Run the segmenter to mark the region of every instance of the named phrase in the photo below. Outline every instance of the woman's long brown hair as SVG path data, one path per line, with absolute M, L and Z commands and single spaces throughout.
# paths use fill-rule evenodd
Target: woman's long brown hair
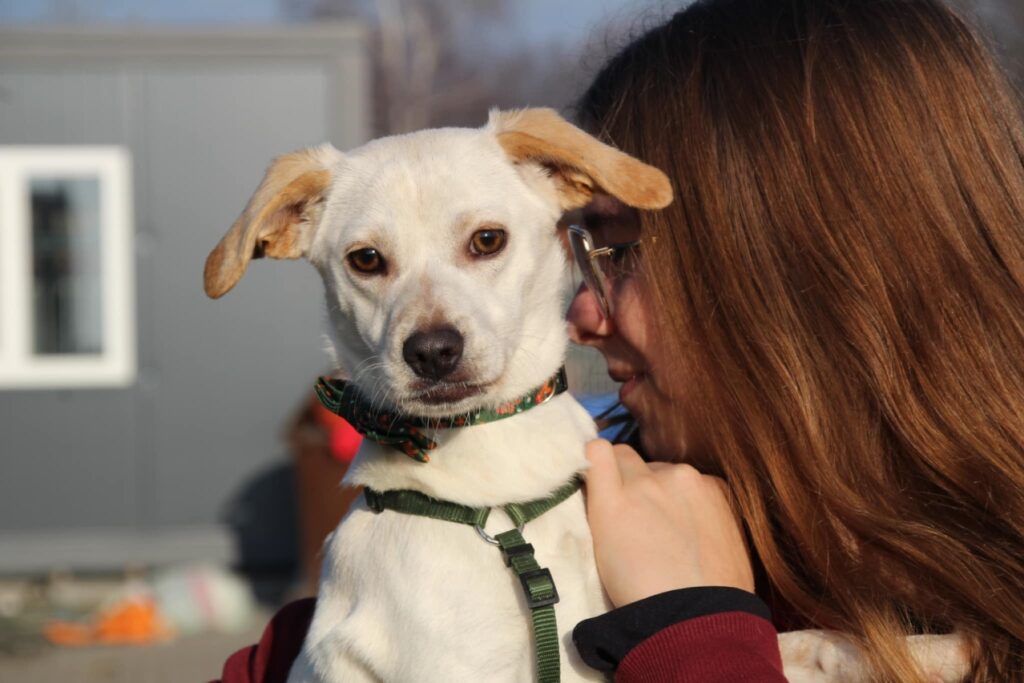
M 987 51 L 964 22 L 935 0 L 710 0 L 696 3 L 632 43 L 605 67 L 578 105 L 582 123 L 629 153 L 663 169 L 673 178 L 678 198 L 667 210 L 641 215 L 642 234 L 670 247 L 644 251 L 652 306 L 676 347 L 679 380 L 693 399 L 679 408 L 700 438 L 689 449 L 697 462 L 712 462 L 730 483 L 773 590 L 810 622 L 856 635 L 881 680 L 920 680 L 902 635 L 957 630 L 973 642 L 974 681 L 1024 681 L 1024 130 L 1019 101 Z

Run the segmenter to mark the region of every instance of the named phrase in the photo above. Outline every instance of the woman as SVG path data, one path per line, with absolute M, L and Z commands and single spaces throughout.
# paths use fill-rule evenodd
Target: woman
M 1024 208 L 1024 134 L 1020 106 L 994 62 L 963 23 L 935 0 L 705 0 L 689 7 L 626 47 L 598 76 L 578 106 L 582 123 L 621 149 L 666 171 L 676 184 L 677 202 L 662 212 L 636 215 L 602 200 L 589 207 L 583 221 L 596 245 L 640 243 L 619 249 L 575 296 L 568 319 L 574 338 L 603 352 L 612 377 L 624 382 L 620 398 L 638 422 L 646 465 L 631 448 L 599 442 L 589 449 L 588 505 L 602 579 L 615 605 L 629 605 L 576 629 L 581 651 L 600 652 L 625 676 L 676 680 L 724 652 L 750 680 L 778 680 L 757 621 L 724 617 L 758 610 L 747 602 L 738 608 L 701 585 L 754 590 L 742 526 L 763 581 L 760 593 L 802 626 L 836 629 L 855 637 L 880 680 L 919 681 L 904 634 L 958 632 L 971 644 L 972 681 L 1024 681 Z M 714 604 L 698 616 L 653 634 L 636 624 L 668 621 L 688 595 Z M 622 611 L 635 632 L 624 636 Z
M 640 425 L 640 446 L 650 465 L 628 447 L 592 444 L 587 502 L 602 579 L 617 610 L 578 626 L 575 639 L 586 659 L 629 680 L 781 680 L 775 633 L 753 588 L 771 605 L 777 626 L 831 628 L 855 637 L 881 680 L 918 681 L 904 634 L 961 632 L 972 645 L 973 681 L 1024 681 L 1024 139 L 1019 104 L 990 58 L 963 24 L 934 0 L 704 0 L 633 42 L 606 66 L 580 102 L 581 121 L 615 145 L 669 173 L 677 189 L 676 203 L 660 213 L 630 214 L 601 197 L 586 210 L 584 223 L 597 245 L 640 243 L 601 260 L 603 273 L 576 294 L 568 317 L 575 340 L 603 351 L 624 403 Z M 257 647 L 237 653 L 225 666 L 225 680 L 284 680 L 313 609 L 307 601 L 284 608 Z

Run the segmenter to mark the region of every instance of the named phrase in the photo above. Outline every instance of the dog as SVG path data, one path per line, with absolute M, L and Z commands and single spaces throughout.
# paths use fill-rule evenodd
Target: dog
M 325 287 L 329 351 L 371 413 L 421 416 L 417 437 L 437 447 L 428 450 L 365 439 L 344 483 L 380 492 L 406 490 L 473 508 L 493 509 L 479 530 L 429 517 L 370 509 L 370 500 L 357 502 L 326 543 L 316 610 L 301 652 L 290 671 L 289 683 L 385 681 L 536 681 L 538 674 L 525 587 L 489 540 L 517 526 L 502 506 L 546 498 L 585 471 L 584 444 L 596 436 L 593 420 L 569 394 L 548 392 L 511 417 L 459 429 L 430 422 L 512 404 L 558 375 L 568 345 L 562 296 L 569 268 L 555 227 L 565 212 L 584 206 L 598 190 L 637 209 L 659 209 L 672 202 L 672 189 L 665 174 L 593 138 L 545 108 L 493 112 L 480 129 L 435 129 L 377 139 L 344 154 L 327 144 L 274 159 L 243 213 L 207 258 L 203 281 L 208 296 L 219 298 L 238 283 L 253 258 L 308 259 L 319 272 Z M 570 639 L 574 624 L 610 609 L 597 574 L 582 492 L 577 491 L 526 525 L 521 534 L 557 585 L 557 666 L 563 681 L 605 680 L 581 661 Z M 795 680 L 868 680 L 862 665 L 835 634 L 811 631 L 784 635 L 779 641 Z

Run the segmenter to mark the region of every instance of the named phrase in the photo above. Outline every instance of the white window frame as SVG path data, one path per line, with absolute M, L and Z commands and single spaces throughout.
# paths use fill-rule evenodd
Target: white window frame
M 133 384 L 137 373 L 132 210 L 130 173 L 131 159 L 126 148 L 118 146 L 0 146 L 0 389 L 116 387 Z M 30 182 L 33 177 L 83 177 L 97 177 L 99 184 L 101 326 L 103 349 L 100 354 L 34 354 L 31 294 L 33 290 Z

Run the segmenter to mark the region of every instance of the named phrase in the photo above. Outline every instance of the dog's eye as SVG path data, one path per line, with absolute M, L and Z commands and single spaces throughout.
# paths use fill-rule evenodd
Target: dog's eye
M 470 250 L 474 255 L 487 256 L 495 254 L 504 248 L 506 241 L 506 234 L 504 230 L 493 228 L 487 228 L 476 231 L 472 236 L 470 243 Z
M 351 252 L 347 255 L 347 259 L 352 267 L 359 272 L 366 274 L 373 274 L 382 272 L 385 267 L 385 262 L 383 258 L 377 250 L 372 248 L 363 248 Z

